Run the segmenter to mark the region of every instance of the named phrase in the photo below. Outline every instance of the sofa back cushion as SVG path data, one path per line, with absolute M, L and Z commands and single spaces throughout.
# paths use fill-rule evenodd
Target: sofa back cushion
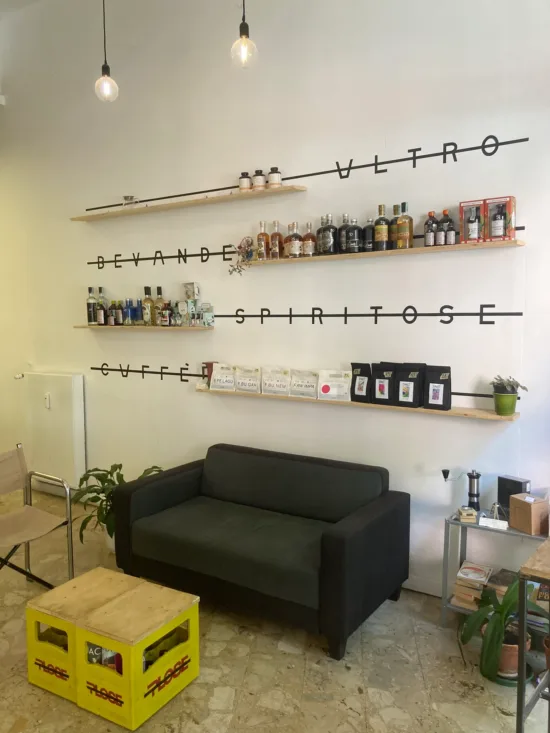
M 371 466 L 262 450 L 219 443 L 209 449 L 205 461 L 201 489 L 201 494 L 218 499 L 297 516 L 332 522 L 338 521 L 388 490 L 389 477 L 387 469 Z

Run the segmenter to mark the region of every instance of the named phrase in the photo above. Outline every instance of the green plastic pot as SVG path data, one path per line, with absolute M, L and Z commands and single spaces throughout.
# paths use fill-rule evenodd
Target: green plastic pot
M 493 395 L 496 414 L 500 416 L 509 416 L 515 414 L 518 396 L 517 393 L 495 393 Z

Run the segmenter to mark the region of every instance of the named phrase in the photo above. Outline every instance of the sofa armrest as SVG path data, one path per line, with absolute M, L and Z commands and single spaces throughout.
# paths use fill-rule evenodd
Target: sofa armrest
M 116 488 L 113 494 L 113 505 L 115 517 L 115 545 L 117 565 L 130 573 L 132 556 L 131 535 L 132 524 L 138 519 L 158 513 L 182 503 L 198 495 L 202 476 L 204 460 L 199 460 L 157 474 L 122 485 Z
M 330 527 L 322 536 L 320 580 L 320 629 L 329 639 L 343 641 L 382 603 L 394 593 L 408 577 L 409 564 L 410 496 L 404 492 L 389 491 Z

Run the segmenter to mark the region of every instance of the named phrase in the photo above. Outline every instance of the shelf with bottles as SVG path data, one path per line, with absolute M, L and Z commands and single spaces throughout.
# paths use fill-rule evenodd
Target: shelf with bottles
M 121 328 L 134 329 L 139 328 L 160 330 L 164 329 L 213 330 L 215 319 L 213 305 L 200 301 L 200 287 L 198 283 L 192 282 L 182 284 L 182 297 L 177 301 L 168 300 L 164 297 L 161 286 L 156 288 L 157 298 L 153 300 L 150 286 L 144 286 L 144 299 L 137 298 L 135 306 L 132 298 L 121 300 L 112 299 L 109 304 L 103 292 L 103 288 L 99 286 L 99 293 L 97 298 L 93 287 L 88 287 L 87 310 L 87 324 L 83 326 L 75 326 L 75 328 L 87 328 L 111 329 Z
M 129 327 L 121 326 L 105 326 L 82 324 L 73 326 L 74 329 L 82 329 L 95 330 L 105 332 L 133 332 L 144 331 L 150 333 L 157 333 L 191 331 L 199 332 L 202 331 L 213 331 L 215 326 L 178 326 L 166 327 L 136 326 L 136 325 Z
M 376 221 L 370 217 L 364 227 L 345 213 L 340 227 L 334 226 L 331 213 L 321 218 L 321 226 L 314 232 L 312 223 L 308 221 L 306 234 L 300 235 L 298 222 L 290 223 L 286 237 L 281 233 L 278 221 L 273 222 L 274 231 L 269 235 L 266 221 L 260 222 L 260 231 L 250 249 L 246 265 L 257 265 L 337 259 L 372 257 L 457 251 L 467 251 L 524 246 L 524 242 L 516 239 L 515 218 L 515 198 L 507 197 L 479 202 L 465 202 L 460 204 L 460 228 L 456 227 L 448 209 L 443 209 L 443 216 L 438 220 L 435 216 L 435 211 L 430 211 L 424 225 L 424 235 L 414 235 L 414 222 L 408 211 L 408 203 L 393 205 L 393 219 L 386 218 L 385 205 L 379 205 L 379 215 Z M 490 202 L 497 202 L 493 207 L 494 214 L 490 216 Z M 468 211 L 466 223 L 464 211 Z M 498 203 L 504 201 L 513 203 Z
M 233 190 L 228 193 L 211 195 L 207 195 L 201 198 L 187 198 L 174 201 L 158 203 L 146 203 L 142 204 L 138 202 L 109 209 L 92 211 L 85 214 L 70 218 L 74 222 L 90 222 L 115 218 L 162 212 L 211 204 L 241 201 L 307 191 L 307 187 L 296 185 L 283 185 L 279 187 L 273 188 L 242 190 Z

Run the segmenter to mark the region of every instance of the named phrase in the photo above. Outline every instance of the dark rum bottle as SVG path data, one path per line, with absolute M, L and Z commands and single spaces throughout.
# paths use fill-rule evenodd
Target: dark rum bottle
M 351 222 L 346 231 L 346 251 L 349 253 L 357 253 L 362 250 L 363 242 L 363 230 L 358 224 L 358 220 L 352 217 Z
M 346 232 L 350 225 L 350 220 L 348 214 L 344 214 L 342 224 L 338 229 L 338 250 L 340 253 L 344 253 L 348 252 L 347 247 Z
M 332 220 L 332 214 L 327 214 L 327 222 L 323 232 L 323 254 L 329 255 L 330 254 L 336 254 L 338 250 L 337 243 L 337 239 L 338 231 Z
M 393 217 L 390 222 L 389 235 L 390 245 L 389 249 L 397 249 L 397 224 L 400 213 L 400 208 L 399 204 L 393 205 Z
M 496 211 L 492 217 L 491 222 L 491 237 L 494 238 L 501 237 L 505 237 L 507 233 L 506 230 L 506 218 L 505 207 L 502 203 L 496 206 Z
M 372 252 L 374 248 L 374 220 L 371 218 L 369 218 L 366 225 L 363 230 L 363 246 L 362 250 L 366 252 Z
M 390 222 L 385 215 L 385 205 L 378 205 L 379 216 L 375 222 L 375 236 L 374 247 L 375 251 L 385 251 L 389 249 L 389 230 Z

